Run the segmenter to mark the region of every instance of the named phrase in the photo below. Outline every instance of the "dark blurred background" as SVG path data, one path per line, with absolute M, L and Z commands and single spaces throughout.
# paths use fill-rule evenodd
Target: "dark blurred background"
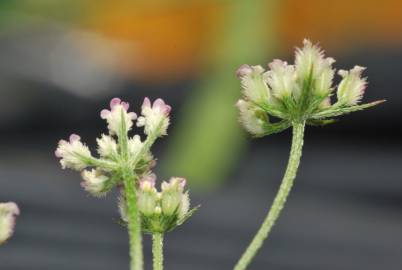
M 1 0 L 0 8 L 0 201 L 16 201 L 22 210 L 14 237 L 0 249 L 0 270 L 84 270 L 128 269 L 128 241 L 125 229 L 117 224 L 116 193 L 101 199 L 89 197 L 80 187 L 78 173 L 62 170 L 53 154 L 58 140 L 75 131 L 94 149 L 95 138 L 107 128 L 98 115 L 111 98 L 117 96 L 129 101 L 137 112 L 144 96 L 163 98 L 174 107 L 170 134 L 155 145 L 154 152 L 159 159 L 157 171 L 160 180 L 173 175 L 186 176 L 190 183 L 193 204 L 202 204 L 201 208 L 189 222 L 166 237 L 166 269 L 218 270 L 231 269 L 263 219 L 277 189 L 286 165 L 290 143 L 290 131 L 252 141 L 240 128 L 234 103 L 240 94 L 239 83 L 234 74 L 240 63 L 266 64 L 275 57 L 292 61 L 294 48 L 306 37 L 320 43 L 329 55 L 337 59 L 335 67 L 349 69 L 356 64 L 366 66 L 369 83 L 365 101 L 385 98 L 388 102 L 369 110 L 348 115 L 335 124 L 324 127 L 308 127 L 303 158 L 294 191 L 280 220 L 250 269 L 301 270 L 398 270 L 402 268 L 402 149 L 401 141 L 402 69 L 402 2 L 398 0 L 371 1 L 357 0 L 322 1 L 318 0 L 189 1 L 25 0 Z M 146 237 L 146 263 L 150 270 L 150 238 Z

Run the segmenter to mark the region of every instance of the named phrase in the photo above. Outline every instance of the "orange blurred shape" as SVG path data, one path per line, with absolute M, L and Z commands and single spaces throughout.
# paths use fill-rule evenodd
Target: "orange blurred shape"
M 282 8 L 283 16 L 279 16 L 278 31 L 281 40 L 286 44 L 288 49 L 300 43 L 305 36 L 315 41 L 319 41 L 326 49 L 347 49 L 351 47 L 366 47 L 370 46 L 383 47 L 392 47 L 401 46 L 402 42 L 402 0 L 381 0 L 383 1 L 361 0 L 284 0 Z
M 190 1 L 170 0 L 172 1 L 156 0 L 140 1 L 128 0 L 112 1 L 106 0 L 93 0 L 91 15 L 88 22 L 89 27 L 111 39 L 121 41 L 130 47 L 120 60 L 121 70 L 129 76 L 141 81 L 160 83 L 186 78 L 196 72 L 206 52 L 213 49 L 216 44 L 210 44 L 215 40 L 216 30 L 222 28 L 222 20 L 228 13 L 231 1 L 194 0 Z M 402 42 L 402 0 L 384 0 L 380 1 L 358 0 L 276 0 L 280 3 L 278 21 L 276 26 L 278 38 L 284 46 L 283 50 L 292 51 L 294 46 L 300 45 L 303 38 L 307 37 L 316 42 L 318 41 L 327 49 L 346 49 L 373 46 L 400 46 Z M 244 41 L 246 47 L 248 41 Z
M 108 38 L 115 39 L 129 44 L 131 50 L 121 61 L 123 70 L 130 76 L 138 80 L 144 80 L 148 82 L 169 81 L 180 79 L 194 72 L 198 65 L 197 63 L 201 60 L 203 50 L 207 47 L 209 39 L 217 19 L 218 6 L 208 1 L 204 3 L 200 1 L 187 2 L 175 1 L 151 1 L 147 3 L 134 1 L 96 1 L 89 23 L 90 27 L 103 34 Z

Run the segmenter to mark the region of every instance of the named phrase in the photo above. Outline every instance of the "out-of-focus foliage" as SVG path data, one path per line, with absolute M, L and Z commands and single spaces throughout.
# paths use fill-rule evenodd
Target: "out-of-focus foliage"
M 267 6 L 267 1 L 236 1 L 231 6 L 222 29 L 215 41 L 217 45 L 217 53 L 207 58 L 208 62 L 203 73 L 203 79 L 198 89 L 182 111 L 183 121 L 168 154 L 169 165 L 168 170 L 181 172 L 199 186 L 216 185 L 223 181 L 232 167 L 244 145 L 244 141 L 237 123 L 234 105 L 238 96 L 239 86 L 235 74 L 235 68 L 247 60 L 252 62 L 265 57 L 267 52 L 273 49 L 274 39 L 273 32 L 267 36 L 262 34 L 273 27 L 273 23 L 266 22 L 268 17 L 274 21 L 277 12 L 274 0 Z

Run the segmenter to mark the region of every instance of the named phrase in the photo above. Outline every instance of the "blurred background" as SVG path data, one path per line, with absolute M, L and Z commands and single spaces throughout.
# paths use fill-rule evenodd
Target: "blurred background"
M 157 170 L 159 179 L 167 179 L 170 175 L 186 176 L 190 184 L 193 203 L 203 206 L 188 223 L 168 235 L 166 241 L 166 269 L 218 270 L 231 269 L 263 219 L 277 189 L 286 165 L 290 143 L 290 131 L 252 141 L 239 126 L 234 105 L 240 94 L 240 84 L 233 74 L 241 63 L 265 65 L 274 58 L 282 58 L 292 62 L 294 49 L 306 37 L 321 44 L 328 54 L 336 59 L 335 67 L 349 69 L 356 64 L 366 66 L 369 86 L 364 100 L 388 99 L 383 105 L 344 117 L 341 121 L 326 127 L 308 127 L 303 158 L 294 191 L 280 220 L 250 269 L 301 270 L 372 270 L 376 269 L 399 270 L 402 266 L 402 149 L 401 140 L 402 72 L 402 2 L 398 0 L 368 1 L 272 0 L 136 1 L 132 0 L 1 0 L 0 8 L 0 201 L 16 201 L 22 210 L 13 239 L 0 248 L 0 270 L 84 270 L 128 269 L 128 242 L 125 229 L 117 224 L 116 193 L 101 200 L 90 197 L 79 187 L 79 174 L 62 170 L 53 154 L 58 141 L 73 132 L 79 134 L 93 149 L 96 137 L 107 128 L 99 116 L 100 109 L 107 107 L 111 97 L 123 97 L 138 112 L 144 96 L 161 97 L 173 106 L 170 134 L 155 145 L 154 151 L 159 160 Z M 150 238 L 146 237 L 146 263 L 150 270 Z

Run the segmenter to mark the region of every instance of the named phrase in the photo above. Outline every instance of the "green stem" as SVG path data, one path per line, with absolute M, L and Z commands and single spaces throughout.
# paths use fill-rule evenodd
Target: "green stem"
M 126 168 L 123 172 L 124 186 L 126 202 L 127 206 L 128 224 L 128 228 L 130 251 L 130 259 L 131 257 L 130 268 L 132 270 L 143 270 L 143 255 L 142 246 L 141 223 L 137 200 L 137 196 L 135 188 L 135 176 L 130 168 Z
M 124 111 L 122 109 L 121 116 L 121 124 L 120 131 L 118 135 L 120 148 L 121 154 L 120 152 L 122 163 L 122 178 L 123 178 L 128 220 L 128 228 L 130 252 L 130 270 L 143 270 L 143 252 L 142 245 L 141 222 L 138 206 L 136 187 L 136 176 L 134 173 L 133 167 L 129 165 L 127 128 L 126 128 Z
M 152 242 L 153 262 L 153 270 L 163 270 L 163 234 L 161 233 L 154 233 L 152 236 Z
M 143 268 L 142 240 L 141 231 L 141 223 L 137 200 L 137 193 L 135 189 L 135 176 L 130 168 L 126 168 L 123 172 L 124 188 L 127 206 L 128 226 L 128 233 L 130 240 L 130 259 L 131 257 L 130 268 L 132 270 L 142 270 Z
M 305 123 L 305 122 L 293 123 L 293 133 L 292 144 L 289 158 L 287 168 L 278 192 L 270 209 L 261 227 L 244 253 L 234 268 L 234 270 L 245 270 L 251 262 L 260 248 L 261 248 L 265 240 L 268 236 L 272 228 L 279 216 L 285 204 L 290 191 L 293 185 L 300 162 L 302 151 Z

